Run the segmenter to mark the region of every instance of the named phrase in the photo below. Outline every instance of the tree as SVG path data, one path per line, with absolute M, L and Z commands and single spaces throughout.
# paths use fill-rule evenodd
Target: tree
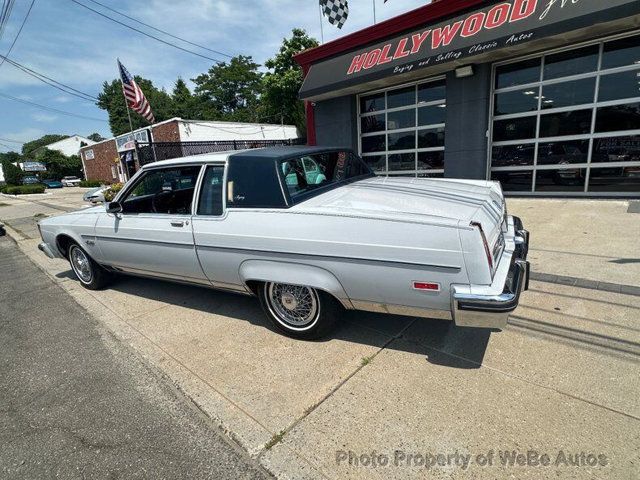
M 106 139 L 103 137 L 98 133 L 91 133 L 87 138 L 95 142 L 100 142 Z
M 261 87 L 262 74 L 258 70 L 259 65 L 254 62 L 252 57 L 240 55 L 231 59 L 229 63 L 223 62 L 212 66 L 207 73 L 201 75 L 191 80 L 196 84 L 195 93 L 197 100 L 197 109 L 193 112 L 202 120 L 256 121 L 258 119 L 257 108 Z
M 0 161 L 8 160 L 11 163 L 17 164 L 22 162 L 22 155 L 19 153 L 14 151 L 10 151 L 5 153 L 0 153 Z
M 196 119 L 193 115 L 195 108 L 194 97 L 187 86 L 185 81 L 181 78 L 178 78 L 173 89 L 172 94 L 173 105 L 172 108 L 172 116 L 187 119 L 191 118 Z
M 34 155 L 36 152 L 38 150 L 45 146 L 63 139 L 69 138 L 69 135 L 51 134 L 47 134 L 37 139 L 27 143 L 23 144 L 22 149 L 22 154 L 26 156 L 29 155 Z
M 19 160 L 20 155 L 14 152 L 10 152 L 7 154 L 2 154 L 1 164 L 6 184 L 11 185 L 20 185 L 23 177 L 24 173 L 19 167 L 13 164 L 11 158 L 14 156 L 10 154 L 17 155 Z
M 36 160 L 45 164 L 47 171 L 47 176 L 52 178 L 59 179 L 65 176 L 82 176 L 82 163 L 80 157 L 76 155 L 68 157 L 58 151 L 44 149 L 38 153 Z
M 103 92 L 98 95 L 98 102 L 95 104 L 100 108 L 108 112 L 110 128 L 114 136 L 121 135 L 130 131 L 129 123 L 125 101 L 120 80 L 117 79 L 110 82 L 104 82 L 103 87 Z M 167 120 L 171 118 L 173 103 L 171 96 L 165 91 L 156 88 L 151 81 L 140 77 L 136 75 L 135 80 L 145 95 L 153 111 L 156 122 Z M 141 128 L 149 125 L 148 121 L 134 111 L 130 112 L 133 129 Z
M 266 61 L 265 65 L 269 70 L 264 76 L 262 84 L 261 114 L 265 121 L 273 122 L 282 120 L 285 124 L 295 124 L 302 133 L 306 130 L 306 119 L 304 107 L 304 103 L 297 97 L 303 82 L 303 71 L 293 58 L 294 55 L 302 51 L 319 45 L 317 40 L 308 36 L 304 29 L 293 29 L 291 38 L 284 38 L 278 53 L 272 58 Z

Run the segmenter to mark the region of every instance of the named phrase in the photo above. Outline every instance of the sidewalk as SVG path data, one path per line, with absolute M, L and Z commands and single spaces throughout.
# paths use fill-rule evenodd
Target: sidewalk
M 640 408 L 638 404 L 640 353 L 640 297 L 533 281 L 506 330 L 500 333 L 457 328 L 446 322 L 348 311 L 339 329 L 321 342 L 300 342 L 273 333 L 254 299 L 219 292 L 149 280 L 123 278 L 104 291 L 92 292 L 82 289 L 70 273 L 67 262 L 48 259 L 36 250 L 37 239 L 25 238 L 9 230 L 18 240 L 21 249 L 115 335 L 163 372 L 244 449 L 279 478 L 439 478 L 577 478 L 638 478 L 637 452 L 640 446 Z M 555 221 L 538 219 L 533 200 L 510 202 L 511 213 L 520 215 L 532 233 L 534 249 L 562 246 L 544 228 L 559 229 Z M 498 451 L 527 453 L 531 449 L 560 462 L 543 468 L 504 465 L 498 460 Z M 561 262 L 549 264 L 536 249 L 534 267 L 547 272 L 584 273 L 571 267 L 570 250 L 582 248 L 574 243 L 562 253 Z M 603 457 L 605 465 L 571 467 L 563 464 L 561 455 L 578 455 Z M 621 274 L 630 264 L 593 263 L 607 279 L 628 280 Z M 622 202 L 599 204 L 631 228 L 640 216 L 622 213 Z M 441 454 L 455 462 L 426 467 L 426 457 Z M 386 466 L 373 468 L 370 461 L 373 450 L 391 460 Z M 627 240 L 614 245 L 618 258 L 629 258 Z M 496 456 L 492 465 L 479 464 L 492 450 Z M 590 223 L 575 219 L 594 234 L 599 232 Z M 562 208 L 583 211 L 580 205 L 568 204 Z M 470 460 L 465 468 L 462 455 Z
M 533 272 L 555 275 L 574 277 L 587 280 L 640 287 L 640 201 L 587 200 L 523 199 L 510 198 L 507 202 L 510 214 L 520 216 L 525 226 L 532 234 L 530 257 Z

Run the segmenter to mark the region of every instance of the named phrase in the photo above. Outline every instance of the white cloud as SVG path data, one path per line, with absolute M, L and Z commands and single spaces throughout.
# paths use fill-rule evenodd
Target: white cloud
M 19 131 L 3 133 L 2 135 L 13 140 L 24 142 L 28 142 L 41 137 L 45 134 L 45 131 L 41 129 L 32 127 L 28 127 Z
M 52 122 L 58 119 L 58 116 L 56 115 L 45 113 L 35 113 L 30 116 L 36 121 L 41 122 Z
M 131 73 L 151 79 L 155 85 L 170 90 L 178 77 L 188 80 L 209 69 L 213 62 L 175 49 L 113 23 L 71 2 L 37 2 L 11 58 L 56 80 L 95 96 L 101 91 L 103 82 L 118 78 L 116 57 L 120 58 Z M 188 2 L 172 0 L 148 0 L 141 9 L 142 2 L 111 0 L 109 6 L 157 27 L 209 48 L 233 55 L 250 55 L 260 64 L 275 54 L 283 39 L 289 36 L 294 27 L 304 28 L 313 37 L 320 38 L 320 18 L 318 2 L 294 0 L 192 0 Z M 60 104 L 62 109 L 87 115 L 103 117 L 104 113 L 93 104 L 61 93 L 5 63 L 0 69 L 0 91 L 27 100 L 50 106 Z M 12 138 L 2 130 L 23 130 L 27 134 L 21 139 L 30 140 L 46 132 L 32 127 L 36 121 L 43 122 L 52 116 L 43 113 L 36 118 L 32 107 L 3 100 L 2 107 L 9 115 L 0 114 L 0 133 Z M 350 17 L 341 31 L 322 19 L 326 43 L 373 24 L 372 0 L 350 0 Z M 376 0 L 378 22 L 426 4 L 427 0 L 393 0 L 385 4 L 380 0 Z M 85 131 L 87 121 L 60 116 L 56 125 L 60 130 Z M 152 34 L 165 38 L 169 42 L 211 57 L 227 58 L 168 37 L 140 25 L 135 26 Z M 116 13 L 105 11 L 109 15 L 122 20 Z M 109 134 L 105 125 L 100 133 Z
M 131 72 L 151 79 L 159 86 L 169 89 L 178 76 L 189 79 L 209 68 L 212 62 L 162 44 L 125 28 L 71 3 L 62 10 L 59 6 L 40 3 L 28 25 L 29 29 L 20 43 L 15 59 L 48 76 L 94 95 L 100 91 L 103 82 L 118 78 L 115 60 L 118 56 Z M 317 2 L 302 2 L 298 0 L 193 0 L 187 3 L 170 0 L 149 0 L 144 9 L 137 8 L 136 2 L 113 2 L 112 7 L 156 27 L 213 49 L 233 55 L 241 54 L 250 55 L 260 63 L 273 55 L 283 39 L 296 27 L 303 27 L 313 36 L 320 38 L 320 16 Z M 326 42 L 373 24 L 373 12 L 371 0 L 350 0 L 350 18 L 341 31 L 322 18 Z M 378 22 L 427 3 L 423 0 L 394 1 L 383 4 L 383 0 L 377 0 Z M 7 68 L 0 79 L 0 88 L 39 85 L 37 80 L 13 68 Z M 175 40 L 135 23 L 136 27 L 163 38 L 169 42 L 214 58 L 227 59 L 222 56 Z M 104 11 L 107 15 L 124 20 L 113 12 Z

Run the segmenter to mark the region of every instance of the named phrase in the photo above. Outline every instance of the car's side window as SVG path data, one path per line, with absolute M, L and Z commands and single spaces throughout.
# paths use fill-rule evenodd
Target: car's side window
M 223 196 L 224 166 L 211 166 L 208 167 L 203 180 L 197 211 L 198 215 L 202 215 L 219 216 L 223 214 Z
M 196 183 L 201 167 L 197 166 L 187 166 L 183 167 L 174 167 L 163 169 L 152 170 L 142 176 L 122 201 L 123 213 L 147 213 L 170 214 L 191 214 L 191 208 Z
M 284 176 L 285 184 L 293 200 L 315 189 L 365 175 L 370 175 L 371 171 L 358 157 L 347 151 L 334 151 L 323 153 L 315 154 L 302 157 L 283 160 L 280 165 Z

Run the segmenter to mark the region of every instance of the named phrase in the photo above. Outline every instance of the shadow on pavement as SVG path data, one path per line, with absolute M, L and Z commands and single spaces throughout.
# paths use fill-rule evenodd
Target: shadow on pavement
M 76 280 L 77 278 L 74 273 L 70 270 L 68 270 L 56 274 L 55 277 L 59 279 L 69 279 Z
M 482 366 L 492 330 L 457 327 L 450 321 L 399 316 L 357 311 L 347 311 L 342 315 L 342 320 L 329 335 L 317 342 L 325 342 L 333 339 L 420 354 L 431 364 L 460 369 L 477 369 Z M 120 276 L 111 284 L 110 289 L 130 295 L 248 322 L 253 325 L 275 331 L 261 310 L 256 298 L 195 286 L 179 284 L 159 280 Z M 601 335 L 591 331 L 587 326 L 577 329 L 514 315 L 509 320 L 509 328 L 583 349 L 592 350 L 597 349 L 607 355 L 640 357 L 640 344 L 623 339 Z M 58 278 L 76 278 L 70 270 L 57 274 Z M 610 303 L 599 299 L 600 303 Z M 553 295 L 564 296 L 557 292 Z
M 316 342 L 325 342 L 334 339 L 380 347 L 391 349 L 407 351 L 425 356 L 426 360 L 432 364 L 461 369 L 477 369 L 481 366 L 491 334 L 491 330 L 459 328 L 449 321 L 380 314 L 356 311 L 347 311 L 342 315 L 342 320 L 330 334 Z M 232 318 L 275 331 L 263 313 L 257 300 L 252 297 L 219 291 L 197 286 L 182 285 L 160 280 L 120 276 L 110 285 L 109 289 L 135 296 Z M 75 278 L 72 271 L 59 273 L 57 278 Z
M 609 263 L 612 263 L 622 265 L 633 264 L 640 263 L 640 258 L 619 258 L 621 259 L 613 260 L 609 261 Z

